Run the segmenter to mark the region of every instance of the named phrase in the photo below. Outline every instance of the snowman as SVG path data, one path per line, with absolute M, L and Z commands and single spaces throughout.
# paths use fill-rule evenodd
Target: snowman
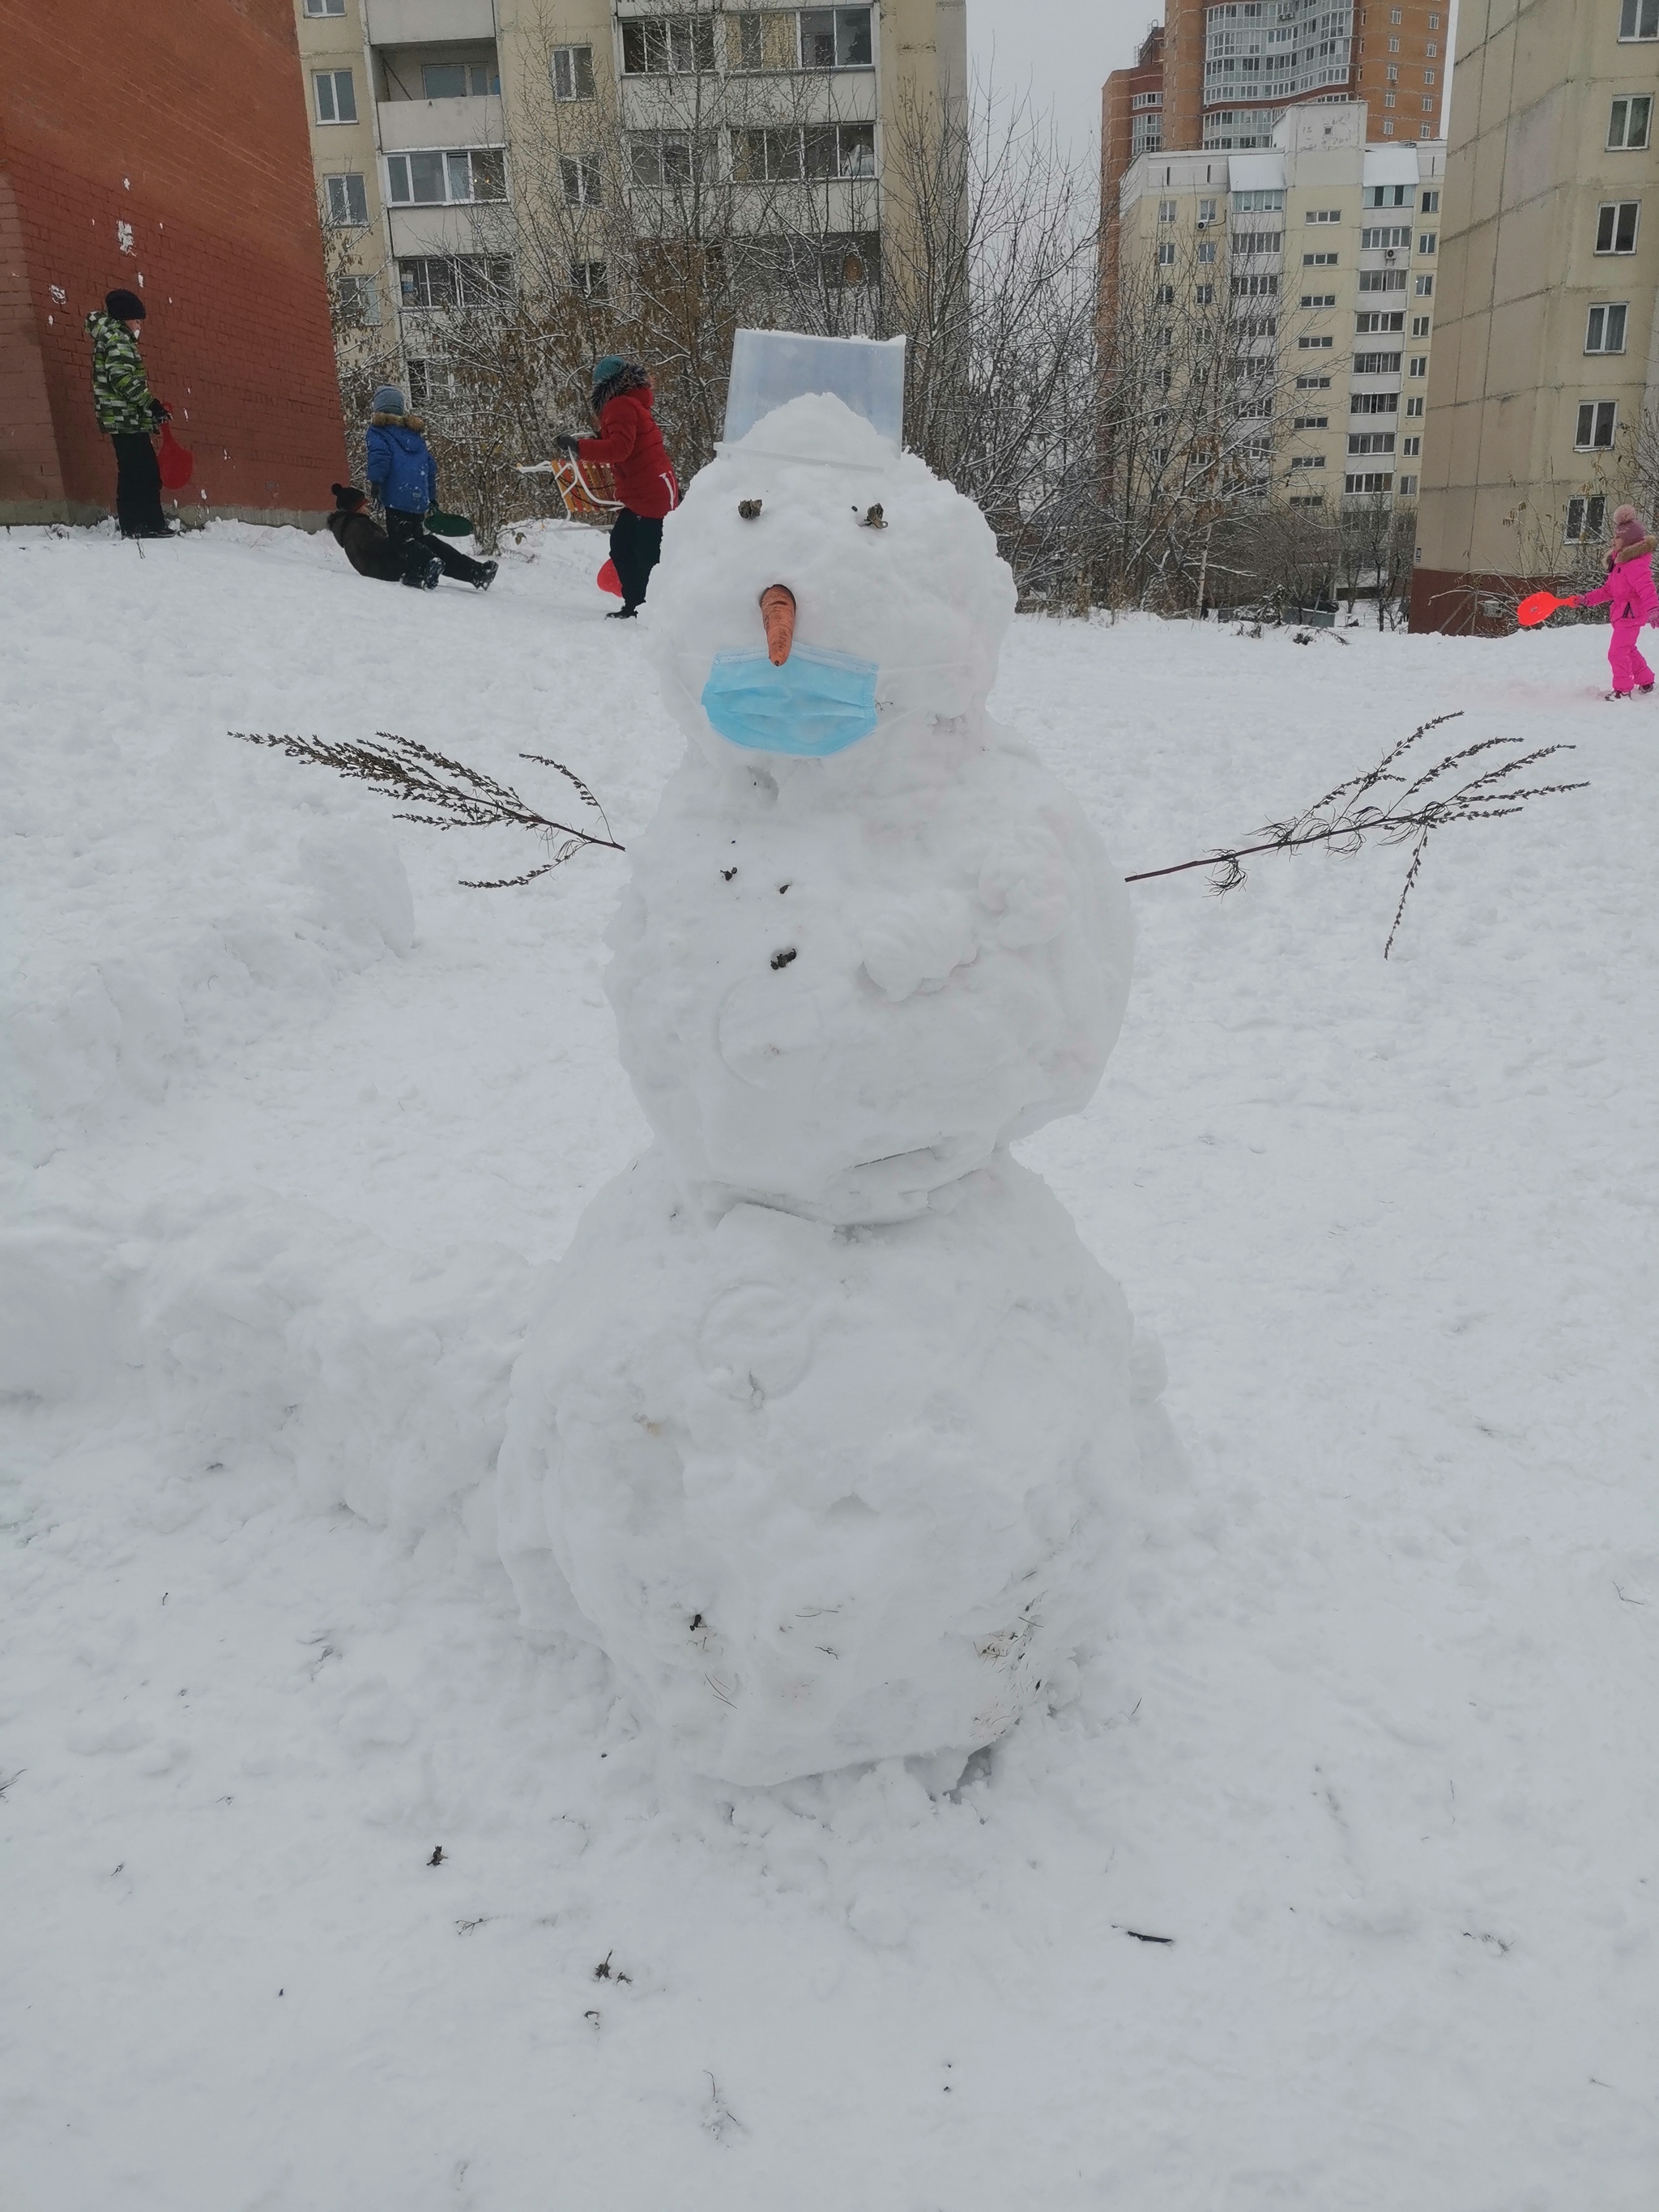
M 698 475 L 668 524 L 647 611 L 652 656 L 689 748 L 634 856 L 606 975 L 623 1058 L 657 1142 L 589 1206 L 515 1372 L 498 1483 L 501 1547 L 530 1631 L 597 1638 L 645 1713 L 697 1771 L 757 1785 L 887 1757 L 960 1765 L 1065 1679 L 1072 1651 L 1101 1630 L 1104 1562 L 1140 1476 L 1127 1309 L 1042 1181 L 1011 1158 L 1010 1144 L 1091 1097 L 1123 1016 L 1132 953 L 1126 890 L 1073 798 L 985 708 L 1015 590 L 979 510 L 898 445 L 896 415 L 868 404 L 872 346 L 744 337 L 772 367 L 772 404 Z

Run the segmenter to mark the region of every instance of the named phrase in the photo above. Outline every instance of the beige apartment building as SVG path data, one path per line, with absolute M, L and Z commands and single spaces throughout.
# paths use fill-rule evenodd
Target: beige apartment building
M 1372 142 L 1362 102 L 1293 106 L 1275 125 L 1269 145 L 1244 151 L 1143 151 L 1125 174 L 1119 194 L 1121 268 L 1141 271 L 1139 298 L 1184 310 L 1189 289 L 1199 309 L 1229 314 L 1236 361 L 1258 366 L 1257 488 L 1265 496 L 1336 507 L 1344 498 L 1413 501 L 1419 490 L 1439 265 L 1438 235 L 1445 149 L 1442 141 Z
M 872 0 L 872 4 L 787 8 L 696 0 L 670 13 L 654 0 L 295 0 L 317 185 L 349 313 L 367 326 L 394 325 L 413 404 L 428 404 L 433 321 L 516 281 L 566 283 L 591 299 L 603 299 L 607 279 L 602 242 L 583 243 L 587 217 L 596 242 L 623 198 L 639 230 L 661 222 L 664 202 L 693 179 L 724 188 L 738 223 L 785 225 L 790 191 L 811 197 L 811 228 L 832 283 L 854 289 L 878 283 L 885 141 L 898 120 L 961 98 L 966 82 L 965 0 Z M 554 197 L 573 244 L 555 270 L 514 268 L 513 206 L 532 193 Z
M 1658 404 L 1659 194 L 1655 194 L 1654 107 L 1659 77 L 1659 0 L 1462 0 L 1442 252 L 1442 330 L 1430 384 L 1427 451 L 1411 620 L 1417 629 L 1477 629 L 1506 623 L 1517 580 L 1567 574 L 1617 502 L 1644 413 Z
M 1103 204 L 1112 207 L 1128 164 L 1145 151 L 1242 151 L 1269 149 L 1279 125 L 1294 107 L 1359 100 L 1364 104 L 1367 136 L 1375 142 L 1441 140 L 1450 77 L 1449 0 L 1165 0 L 1163 21 L 1153 25 L 1132 65 L 1109 76 L 1103 93 Z

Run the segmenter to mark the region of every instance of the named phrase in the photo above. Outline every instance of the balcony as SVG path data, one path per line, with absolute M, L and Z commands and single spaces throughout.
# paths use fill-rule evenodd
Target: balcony
M 439 148 L 501 145 L 505 143 L 503 103 L 497 94 L 454 99 L 385 100 L 378 104 L 377 113 L 383 149 L 388 153 Z
M 365 0 L 369 41 L 375 46 L 420 46 L 463 40 L 495 41 L 495 26 L 492 0 Z

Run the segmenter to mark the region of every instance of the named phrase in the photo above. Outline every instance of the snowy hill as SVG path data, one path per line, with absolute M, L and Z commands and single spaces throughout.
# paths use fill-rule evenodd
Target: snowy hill
M 1168 1408 L 1192 1465 L 1122 1531 L 1097 1651 L 1070 1703 L 1024 1723 L 941 1800 L 899 1765 L 760 1791 L 693 1783 L 658 1756 L 596 1658 L 527 1649 L 488 1523 L 507 1370 L 586 1199 L 645 1142 L 599 981 L 624 862 L 590 854 L 522 891 L 461 889 L 534 858 L 503 832 L 434 834 L 353 785 L 231 740 L 228 731 L 402 732 L 546 794 L 527 750 L 568 761 L 632 838 L 679 752 L 630 628 L 602 623 L 592 536 L 532 529 L 489 593 L 415 594 L 355 579 L 327 542 L 226 525 L 167 546 L 18 531 L 0 542 L 4 641 L 0 1430 L 0 2088 L 8 2209 L 641 2207 L 1334 2212 L 1634 2212 L 1655 2194 L 1659 1514 L 1652 1486 L 1656 701 L 1604 705 L 1601 633 L 1477 641 L 1018 620 L 994 700 L 1079 796 L 1125 872 L 1182 860 L 1297 808 L 1431 714 L 1464 708 L 1453 733 L 1571 739 L 1591 789 L 1437 841 L 1386 965 L 1401 854 L 1264 859 L 1225 902 L 1193 876 L 1137 889 L 1137 973 L 1126 1027 L 1093 1107 L 1023 1147 L 1166 1349 Z

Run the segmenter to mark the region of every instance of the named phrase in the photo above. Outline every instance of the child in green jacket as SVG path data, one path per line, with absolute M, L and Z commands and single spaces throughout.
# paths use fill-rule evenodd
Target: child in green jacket
M 137 337 L 137 325 L 147 318 L 143 302 L 132 292 L 118 288 L 107 294 L 103 309 L 87 315 L 84 326 L 93 341 L 92 379 L 94 404 L 100 428 L 112 440 L 117 462 L 117 515 L 122 535 L 138 538 L 173 536 L 161 504 L 161 479 L 151 434 L 167 418 L 167 410 L 151 396 Z

